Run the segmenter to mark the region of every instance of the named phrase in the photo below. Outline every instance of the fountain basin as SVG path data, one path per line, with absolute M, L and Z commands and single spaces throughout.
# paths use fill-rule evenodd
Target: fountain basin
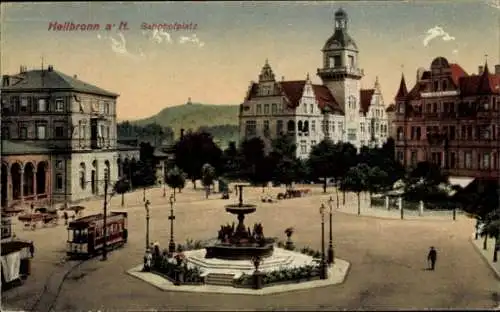
M 231 204 L 225 206 L 226 211 L 231 213 L 234 214 L 248 214 L 252 213 L 256 211 L 256 205 L 250 204 Z
M 259 245 L 254 243 L 242 244 L 227 244 L 218 242 L 210 246 L 205 247 L 206 253 L 205 258 L 215 258 L 229 260 L 250 260 L 254 257 L 258 257 L 265 258 L 269 257 L 273 255 L 274 248 L 274 244 L 275 240 L 272 238 L 268 238 L 264 240 L 264 244 Z

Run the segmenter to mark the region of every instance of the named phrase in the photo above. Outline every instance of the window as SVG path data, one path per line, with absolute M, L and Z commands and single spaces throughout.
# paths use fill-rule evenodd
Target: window
M 445 91 L 447 90 L 447 82 L 448 81 L 444 80 L 442 82 L 442 90 Z
M 454 169 L 455 167 L 456 169 L 456 154 L 455 152 L 451 152 L 450 155 L 450 168 Z
M 276 126 L 276 131 L 277 135 L 281 135 L 283 133 L 284 123 L 283 125 L 283 120 L 278 120 Z
M 21 98 L 20 107 L 20 112 L 28 112 L 28 99 L 26 98 Z
M 22 125 L 19 129 L 19 138 L 22 139 L 27 139 L 27 127 L 23 126 Z
M 245 136 L 255 136 L 257 132 L 257 125 L 255 120 L 247 120 L 245 126 Z
M 9 128 L 7 127 L 2 127 L 1 130 L 1 136 L 2 140 L 7 139 L 11 138 L 10 137 Z
M 432 111 L 432 104 L 428 103 L 426 106 L 426 111 L 427 113 L 431 113 Z
M 437 103 L 433 103 L 432 106 L 432 113 L 437 113 L 438 111 L 438 107 Z
M 456 130 L 455 126 L 450 126 L 449 129 L 449 139 L 451 140 L 455 140 L 456 138 Z
M 301 140 L 303 141 L 300 141 L 300 146 L 301 154 L 307 154 L 307 144 L 305 140 Z
M 352 68 L 354 68 L 355 64 L 354 63 L 354 57 L 351 55 L 348 56 L 349 66 Z
M 56 174 L 56 189 L 58 190 L 62 190 L 63 188 L 63 178 L 62 174 Z
M 271 106 L 271 110 L 272 114 L 276 114 L 277 112 L 277 104 L 272 104 Z
M 435 93 L 437 91 L 439 91 L 439 81 L 434 81 L 434 89 Z
M 461 126 L 461 139 L 465 139 L 466 137 L 467 131 L 467 127 L 465 126 Z
M 106 102 L 105 105 L 105 114 L 110 114 L 110 103 Z
M 55 166 L 55 167 L 57 170 L 61 170 L 63 168 L 63 164 L 62 160 L 57 160 Z
M 348 133 L 347 138 L 349 141 L 353 141 L 356 140 L 356 129 L 348 129 Z
M 338 122 L 338 126 L 340 134 L 343 134 L 344 130 L 343 129 L 343 123 L 342 122 Z
M 332 133 L 335 133 L 335 123 L 333 122 L 332 121 L 331 126 Z
M 316 124 L 315 120 L 312 120 L 311 123 L 311 132 L 314 133 L 316 132 Z
M 109 139 L 110 139 L 110 126 L 107 126 L 106 129 L 106 138 Z
M 313 147 L 318 143 L 314 140 L 312 140 L 311 143 L 311 147 Z
M 497 108 L 498 103 L 497 101 L 497 97 L 493 96 L 492 99 L 492 108 L 494 111 L 498 111 L 497 110 L 498 106 Z
M 45 99 L 39 99 L 38 102 L 38 111 L 41 112 L 45 112 L 47 109 L 47 104 Z
M 265 104 L 264 107 L 264 114 L 268 115 L 269 113 L 269 104 Z
M 310 104 L 310 113 L 313 114 L 314 112 L 314 105 L 312 104 Z
M 79 180 L 81 189 L 84 190 L 86 187 L 86 167 L 84 162 L 80 163 Z
M 467 169 L 472 169 L 472 153 L 470 152 L 464 152 L 464 167 Z
M 360 123 L 360 132 L 363 133 L 365 132 L 365 127 L 364 123 Z
M 263 133 L 265 137 L 269 137 L 270 133 L 270 131 L 269 120 L 265 120 L 263 124 Z
M 403 127 L 399 127 L 397 130 L 397 139 L 399 140 L 403 140 L 404 138 L 404 134 Z
M 472 126 L 467 126 L 467 139 L 471 140 L 473 136 L 472 133 Z
M 328 66 L 330 68 L 334 68 L 335 66 L 335 61 L 333 57 L 329 57 L 329 61 Z
M 55 111 L 58 112 L 63 112 L 64 110 L 64 103 L 63 99 L 56 99 L 55 104 Z
M 19 108 L 19 103 L 20 101 L 18 96 L 14 96 L 10 98 L 10 101 L 13 112 L 17 112 Z
M 417 165 L 417 151 L 411 151 L 411 158 L 410 163 L 411 161 L 411 166 L 413 166 Z
M 260 115 L 261 113 L 262 115 L 262 106 L 261 104 L 257 104 L 256 109 L 256 114 Z
M 335 55 L 334 58 L 334 67 L 340 67 L 342 65 L 341 62 L 341 56 L 339 55 Z
M 491 166 L 490 162 L 491 158 L 489 157 L 491 157 L 489 153 L 485 153 L 484 155 L 483 153 L 483 158 L 482 169 L 490 169 L 490 164 Z
M 56 125 L 55 130 L 54 136 L 57 138 L 63 138 L 64 136 L 64 127 L 62 126 L 57 126 Z
M 46 139 L 46 125 L 37 125 L 36 130 L 36 138 L 39 139 Z

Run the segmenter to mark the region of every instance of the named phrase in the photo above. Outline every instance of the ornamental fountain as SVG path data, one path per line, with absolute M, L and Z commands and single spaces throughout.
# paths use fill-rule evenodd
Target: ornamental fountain
M 206 252 L 205 258 L 215 258 L 227 260 L 250 260 L 256 257 L 267 258 L 273 255 L 275 239 L 271 238 L 265 238 L 263 231 L 263 227 L 261 223 L 254 224 L 253 231 L 249 227 L 247 228 L 244 223 L 245 215 L 250 214 L 256 211 L 256 204 L 243 204 L 243 185 L 238 185 L 239 191 L 239 203 L 226 205 L 225 210 L 232 214 L 237 215 L 238 224 L 226 225 L 222 225 L 218 233 L 217 240 L 205 248 Z

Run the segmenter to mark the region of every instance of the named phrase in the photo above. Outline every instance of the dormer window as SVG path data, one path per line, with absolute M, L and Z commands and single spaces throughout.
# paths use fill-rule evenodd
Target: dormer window
M 435 92 L 439 91 L 439 81 L 434 81 L 434 90 Z

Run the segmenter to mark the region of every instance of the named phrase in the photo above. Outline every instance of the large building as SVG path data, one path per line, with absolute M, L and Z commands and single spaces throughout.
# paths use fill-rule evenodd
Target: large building
M 500 65 L 495 66 L 494 72 L 490 72 L 487 64 L 480 66 L 477 74 L 467 74 L 459 64 L 450 64 L 443 56 L 432 60 L 429 70 L 418 69 L 416 84 L 409 92 L 403 75 L 396 97 L 395 118 L 394 125 L 396 129 L 396 158 L 407 167 L 415 166 L 418 162 L 429 161 L 437 164 L 453 176 L 460 176 L 482 178 L 499 178 L 500 126 Z
M 322 85 L 312 84 L 308 73 L 305 80 L 287 81 L 277 81 L 270 65 L 267 60 L 260 73 L 258 82 L 251 83 L 244 101 L 240 106 L 239 122 L 240 128 L 240 141 L 256 136 L 262 138 L 268 148 L 272 140 L 283 134 L 288 134 L 293 136 L 297 145 L 297 157 L 306 158 L 313 146 L 325 138 L 329 138 L 335 142 L 349 142 L 358 148 L 362 146 L 381 146 L 388 136 L 388 127 L 384 104 L 377 77 L 373 89 L 361 90 L 361 80 L 364 74 L 363 70 L 359 68 L 358 47 L 348 33 L 348 15 L 341 9 L 335 13 L 334 33 L 326 42 L 322 50 L 322 68 L 317 69 L 317 75 L 322 79 Z
M 1 97 L 2 121 L 1 125 L 2 145 L 2 207 L 9 207 L 14 204 L 30 201 L 66 201 L 71 202 L 103 194 L 105 177 L 112 183 L 118 179 L 124 159 L 130 153 L 130 158 L 138 156 L 135 148 L 121 147 L 117 146 L 116 109 L 117 94 L 102 89 L 55 70 L 52 65 L 45 69 L 28 71 L 25 66 L 21 66 L 20 73 L 13 75 L 5 75 L 2 80 Z

